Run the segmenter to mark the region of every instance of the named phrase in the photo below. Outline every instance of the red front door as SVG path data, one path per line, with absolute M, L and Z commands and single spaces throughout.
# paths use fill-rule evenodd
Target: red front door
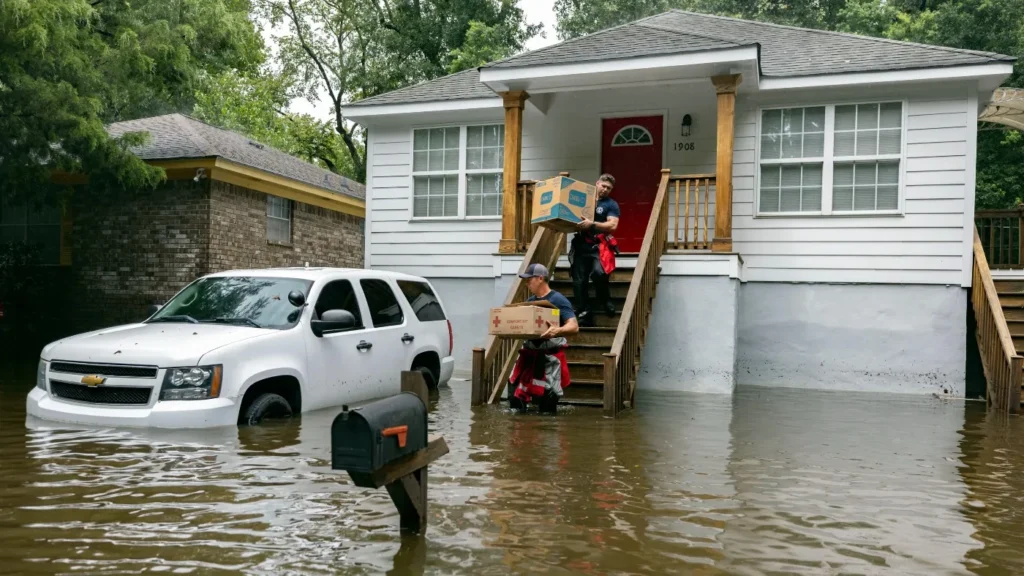
M 617 182 L 611 196 L 620 206 L 621 216 L 616 234 L 621 252 L 639 252 L 657 192 L 663 155 L 663 117 L 659 115 L 627 118 L 608 118 L 602 120 L 602 172 L 611 174 Z

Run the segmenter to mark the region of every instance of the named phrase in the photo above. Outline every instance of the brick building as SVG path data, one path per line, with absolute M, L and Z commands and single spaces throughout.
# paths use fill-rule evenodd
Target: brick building
M 65 299 L 75 331 L 140 320 L 149 305 L 166 301 L 190 281 L 202 275 L 227 269 L 296 266 L 364 267 L 364 186 L 239 135 L 176 114 L 113 124 L 108 129 L 114 136 L 130 132 L 149 132 L 149 141 L 134 152 L 148 163 L 165 168 L 168 181 L 154 190 L 100 190 L 78 185 L 49 218 L 26 218 L 26 228 L 36 221 L 50 222 L 49 234 L 60 235 L 54 243 L 43 238 L 38 244 L 51 247 L 43 256 L 61 261 L 63 271 Z M 46 230 L 25 230 L 25 236 L 46 236 Z

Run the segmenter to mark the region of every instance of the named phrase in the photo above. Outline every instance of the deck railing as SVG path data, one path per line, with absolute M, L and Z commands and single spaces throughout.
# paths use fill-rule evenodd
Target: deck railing
M 694 174 L 696 175 L 671 176 L 669 183 L 670 194 L 674 199 L 674 223 L 674 237 L 671 244 L 674 249 L 684 249 L 711 250 L 711 241 L 709 234 L 709 202 L 716 177 L 715 174 Z M 692 232 L 691 229 L 691 213 L 692 215 Z
M 1024 226 L 1024 207 L 1004 210 L 980 210 L 975 212 L 975 223 L 990 269 L 1005 269 L 1024 268 L 1024 263 L 1021 258 L 1024 241 L 1024 235 L 1020 234 Z
M 987 401 L 990 409 L 1000 412 L 1018 413 L 1020 407 L 1022 378 L 1022 359 L 1017 353 L 1005 319 L 1000 301 L 993 282 L 977 226 L 974 235 L 974 258 L 971 300 L 976 319 L 976 335 L 987 385 Z
M 663 170 L 661 179 L 639 254 L 637 265 L 632 278 L 610 352 L 604 354 L 604 412 L 613 416 L 622 409 L 627 401 L 632 405 L 635 389 L 637 366 L 645 339 L 657 282 L 659 262 L 667 242 L 668 222 L 668 188 L 671 177 L 668 170 Z
M 509 377 L 522 342 L 518 340 L 487 336 L 484 348 L 473 349 L 472 368 L 472 404 L 492 403 L 497 400 Z M 566 243 L 564 234 L 545 228 L 538 228 L 519 268 L 519 273 L 523 273 L 528 265 L 535 262 L 545 265 L 549 270 L 553 270 Z M 507 305 L 524 301 L 528 296 L 527 283 L 516 275 L 503 303 Z M 532 188 L 532 183 L 522 183 L 519 189 Z M 527 191 L 532 194 L 532 189 Z
M 528 248 L 537 227 L 531 223 L 533 192 L 536 182 L 524 180 L 518 183 L 517 189 L 516 234 L 516 249 L 517 253 L 524 253 Z

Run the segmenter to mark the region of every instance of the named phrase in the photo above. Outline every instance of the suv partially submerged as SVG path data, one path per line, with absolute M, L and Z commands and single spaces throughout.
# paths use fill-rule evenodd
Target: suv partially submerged
M 27 397 L 27 414 L 44 419 L 82 424 L 188 428 L 257 423 L 264 418 L 356 403 L 398 393 L 402 370 L 421 371 L 431 388 L 448 382 L 453 372 L 453 334 L 443 305 L 427 279 L 397 273 L 350 269 L 283 268 L 224 272 L 205 276 L 188 285 L 144 322 L 72 336 L 47 345 L 40 356 L 36 386 Z

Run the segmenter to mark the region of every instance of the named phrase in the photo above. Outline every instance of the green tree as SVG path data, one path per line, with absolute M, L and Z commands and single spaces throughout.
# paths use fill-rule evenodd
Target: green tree
M 437 77 L 486 55 L 504 56 L 521 50 L 525 41 L 539 31 L 539 26 L 528 26 L 514 0 L 259 0 L 261 12 L 273 25 L 283 27 L 287 32 L 279 38 L 281 65 L 295 73 L 297 87 L 304 96 L 314 99 L 325 93 L 332 107 L 332 124 L 350 155 L 359 181 L 365 177 L 364 135 L 359 127 L 346 120 L 341 111 L 343 104 Z M 472 22 L 479 23 L 470 36 Z
M 340 137 L 329 122 L 321 121 L 308 115 L 291 113 L 286 110 L 293 97 L 292 92 L 293 80 L 282 74 L 261 73 L 245 75 L 232 70 L 207 80 L 197 95 L 193 116 L 210 124 L 242 133 L 258 141 L 337 173 L 354 179 L 357 174 L 350 155 L 346 151 Z
M 452 73 L 479 67 L 491 62 L 503 59 L 511 55 L 511 47 L 503 43 L 504 30 L 496 26 L 488 26 L 482 22 L 472 21 L 462 45 L 451 52 L 451 60 L 448 70 Z
M 556 16 L 556 26 L 558 37 L 563 40 L 574 38 L 615 26 L 628 23 L 678 6 L 679 2 L 668 0 L 554 0 L 554 9 Z
M 0 177 L 5 195 L 19 191 L 34 191 L 47 184 L 52 169 L 88 174 L 93 181 L 112 181 L 128 187 L 154 186 L 162 177 L 162 171 L 149 167 L 129 153 L 128 146 L 140 142 L 143 136 L 134 134 L 117 139 L 109 138 L 103 123 L 162 112 L 191 110 L 198 82 L 204 73 L 219 73 L 227 69 L 255 70 L 263 60 L 262 40 L 250 18 L 248 0 L 0 0 L 0 135 Z

